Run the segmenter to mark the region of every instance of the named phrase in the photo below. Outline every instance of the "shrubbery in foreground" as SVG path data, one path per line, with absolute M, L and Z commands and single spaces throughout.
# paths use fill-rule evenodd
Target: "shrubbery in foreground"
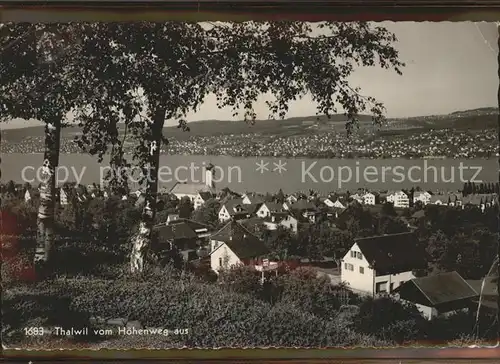
M 355 333 L 341 321 L 326 321 L 286 303 L 269 304 L 255 299 L 250 296 L 228 291 L 215 285 L 204 284 L 196 281 L 189 275 L 182 279 L 173 271 L 166 269 L 141 277 L 126 276 L 112 280 L 101 280 L 94 278 L 58 278 L 45 282 L 13 289 L 6 295 L 4 301 L 6 324 L 11 327 L 23 327 L 27 325 L 59 325 L 64 327 L 87 326 L 91 315 L 106 318 L 123 318 L 140 321 L 143 326 L 172 329 L 188 329 L 188 335 L 125 336 L 101 344 L 107 347 L 146 347 L 150 348 L 187 347 L 316 347 L 349 346 L 382 346 L 390 344 L 367 335 Z M 9 345 L 16 344 L 16 335 L 11 336 Z

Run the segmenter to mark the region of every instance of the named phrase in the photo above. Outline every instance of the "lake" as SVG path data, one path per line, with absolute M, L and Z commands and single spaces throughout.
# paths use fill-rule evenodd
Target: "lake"
M 435 190 L 454 190 L 461 189 L 465 181 L 486 182 L 497 182 L 499 169 L 497 159 L 414 159 L 380 159 L 372 160 L 336 159 L 246 158 L 223 156 L 200 156 L 162 155 L 160 159 L 160 187 L 169 188 L 177 181 L 203 182 L 205 178 L 204 167 L 211 163 L 215 166 L 214 182 L 218 188 L 228 187 L 237 192 L 253 191 L 260 192 L 276 192 L 281 188 L 285 193 L 313 189 L 324 193 L 337 190 L 352 190 L 363 187 L 373 190 L 386 190 L 416 187 Z M 107 163 L 99 164 L 96 158 L 85 154 L 62 154 L 60 158 L 60 167 L 57 174 L 59 181 L 79 182 L 84 184 L 99 183 L 101 175 L 105 175 Z M 2 154 L 1 169 L 2 181 L 29 182 L 36 185 L 40 180 L 35 176 L 43 161 L 43 154 L 14 154 Z M 135 188 L 139 170 L 132 170 L 131 175 L 131 185 Z

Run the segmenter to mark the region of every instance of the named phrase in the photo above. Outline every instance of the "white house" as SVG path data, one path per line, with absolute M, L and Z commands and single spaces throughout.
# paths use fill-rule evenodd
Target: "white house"
M 284 228 L 288 229 L 295 234 L 297 233 L 298 229 L 298 220 L 294 217 L 287 213 L 274 213 L 269 217 L 265 218 L 263 222 L 265 226 L 268 230 L 276 230 L 280 226 L 284 227 Z
M 60 205 L 63 206 L 67 205 L 69 202 L 68 194 L 67 193 L 64 188 L 60 188 L 59 191 L 59 197 Z
M 242 195 L 242 203 L 247 205 L 252 204 L 260 203 L 264 202 L 264 196 L 261 195 L 256 193 L 246 193 Z
M 166 225 L 168 225 L 175 221 L 179 220 L 179 214 L 168 214 L 166 222 Z
M 397 191 L 387 195 L 386 199 L 388 203 L 389 202 L 393 203 L 394 207 L 401 208 L 405 208 L 409 207 L 409 198 L 407 194 L 403 191 Z
M 176 196 L 179 200 L 185 197 L 189 198 L 193 203 L 196 198 L 200 192 L 208 192 L 215 196 L 216 190 L 215 185 L 213 181 L 213 169 L 207 170 L 205 172 L 205 183 L 182 183 L 178 182 L 173 186 L 169 192 L 170 193 Z
M 276 213 L 285 211 L 282 204 L 271 202 L 265 202 L 263 203 L 262 203 L 258 209 L 257 208 L 256 214 L 258 217 L 263 218 L 270 217 L 272 213 Z
M 423 205 L 427 205 L 430 201 L 432 196 L 429 192 L 425 191 L 415 191 L 414 194 L 413 198 L 413 202 L 416 203 L 420 201 Z
M 217 273 L 221 270 L 230 268 L 239 265 L 255 265 L 255 260 L 269 253 L 264 243 L 240 224 L 234 221 L 230 221 L 222 228 L 210 237 L 210 262 L 212 270 Z
M 325 198 L 321 200 L 323 204 L 324 204 L 328 207 L 332 208 L 334 206 L 334 202 L 331 198 L 327 197 L 328 198 Z
M 207 191 L 201 192 L 201 191 L 197 193 L 197 194 L 193 201 L 194 207 L 195 211 L 196 210 L 203 206 L 209 199 L 214 198 L 214 196 L 211 192 Z
M 292 204 L 298 201 L 298 198 L 294 195 L 292 195 L 294 194 L 287 196 L 285 200 L 288 204 Z
M 376 196 L 372 193 L 368 192 L 363 195 L 362 196 L 362 203 L 366 205 L 375 205 L 375 200 Z
M 458 311 L 467 310 L 476 306 L 475 301 L 479 296 L 475 289 L 468 284 L 458 273 L 454 271 L 413 279 L 403 284 L 395 290 L 396 295 L 400 300 L 413 303 L 426 319 L 430 319 L 442 315 L 448 315 Z
M 32 198 L 32 193 L 28 188 L 25 192 L 24 197 L 25 202 L 29 202 Z
M 336 208 L 345 209 L 346 207 L 341 201 L 337 199 L 333 204 L 332 207 Z
M 342 260 L 341 273 L 341 280 L 347 283 L 353 291 L 364 294 L 374 295 L 380 293 L 392 291 L 403 283 L 414 278 L 413 270 L 426 268 L 426 263 L 424 253 L 418 247 L 416 236 L 411 233 L 402 233 L 357 239 Z
M 260 206 L 260 204 L 243 204 L 242 199 L 240 198 L 233 198 L 226 201 L 222 203 L 221 207 L 218 213 L 219 221 L 222 222 L 226 222 L 232 219 L 246 219 L 256 211 Z

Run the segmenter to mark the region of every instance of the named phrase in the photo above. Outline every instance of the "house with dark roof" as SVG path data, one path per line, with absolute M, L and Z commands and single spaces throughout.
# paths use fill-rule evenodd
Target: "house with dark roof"
M 254 214 L 260 206 L 260 204 L 244 204 L 241 198 L 232 198 L 234 199 L 229 199 L 222 203 L 220 209 L 218 213 L 219 221 L 222 222 L 226 222 L 230 220 L 237 220 L 246 219 L 250 217 Z
M 257 204 L 265 202 L 265 197 L 264 195 L 252 192 L 247 192 L 249 193 L 246 193 L 241 196 L 243 204 Z
M 211 267 L 216 273 L 223 269 L 230 269 L 232 266 L 243 265 L 255 266 L 258 259 L 270 253 L 263 241 L 258 238 L 238 222 L 231 221 L 210 237 L 211 251 L 210 255 Z
M 296 202 L 292 204 L 286 202 L 283 204 L 283 208 L 288 211 L 290 211 L 295 214 L 299 214 L 313 224 L 315 222 L 317 217 L 319 214 L 319 210 L 313 202 L 305 199 L 301 199 Z
M 213 169 L 206 169 L 205 174 L 204 183 L 196 183 L 178 182 L 170 189 L 169 193 L 174 195 L 180 200 L 185 197 L 189 198 L 192 203 L 200 192 L 208 192 L 214 196 L 215 196 L 217 192 L 213 180 Z
M 207 225 L 193 220 L 181 218 L 172 221 L 167 225 L 184 224 L 188 225 L 196 234 L 199 240 L 207 239 L 210 236 L 212 232 L 212 228 L 211 227 Z
M 447 315 L 459 311 L 472 309 L 475 305 L 474 301 L 479 297 L 477 293 L 472 286 L 467 283 L 457 272 L 453 271 L 419 278 L 415 278 L 402 284 L 394 292 L 400 300 L 413 303 L 426 319 L 430 319 L 442 315 Z
M 351 247 L 342 259 L 341 274 L 341 280 L 349 284 L 350 288 L 359 293 L 374 295 L 381 293 L 390 293 L 397 287 L 410 280 L 416 278 L 416 271 L 426 269 L 427 265 L 424 250 L 419 246 L 417 236 L 412 233 L 399 233 L 356 239 Z
M 274 202 L 265 202 L 260 205 L 260 206 L 256 212 L 256 215 L 261 218 L 263 218 L 270 217 L 272 213 L 277 213 L 284 212 L 285 210 L 282 204 Z
M 467 280 L 467 282 L 476 292 L 478 297 L 475 303 L 476 307 L 479 305 L 479 300 L 481 305 L 481 309 L 485 308 L 491 310 L 496 311 L 498 308 L 498 290 L 497 277 L 486 277 L 481 280 Z
M 291 231 L 292 233 L 297 234 L 298 230 L 298 220 L 294 216 L 287 212 L 276 212 L 270 214 L 270 216 L 263 218 L 263 222 L 265 226 L 268 230 L 277 230 L 280 226 Z
M 159 253 L 173 249 L 177 249 L 185 261 L 193 260 L 198 258 L 196 251 L 199 247 L 203 245 L 196 232 L 185 222 L 178 222 L 178 223 L 167 225 L 158 225 L 153 228 L 153 250 Z

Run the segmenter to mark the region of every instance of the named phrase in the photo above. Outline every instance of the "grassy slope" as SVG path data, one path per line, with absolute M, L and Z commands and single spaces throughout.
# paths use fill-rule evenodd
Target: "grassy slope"
M 224 121 L 220 120 L 198 121 L 189 123 L 191 131 L 187 134 L 175 127 L 164 127 L 164 135 L 181 139 L 187 138 L 191 136 L 209 136 L 233 134 L 257 133 L 267 135 L 304 135 L 327 129 L 344 130 L 345 116 L 337 114 L 329 120 L 323 115 L 319 119 L 315 116 L 289 118 L 282 120 L 257 120 L 253 126 L 241 121 Z M 404 124 L 416 128 L 447 128 L 481 130 L 497 127 L 497 121 L 496 108 L 483 108 L 474 110 L 461 111 L 446 115 L 426 116 L 395 120 L 389 120 L 389 124 Z M 2 140 L 17 143 L 28 137 L 39 137 L 44 135 L 44 128 L 40 126 L 26 128 L 2 130 Z M 69 140 L 81 130 L 76 126 L 71 126 L 63 129 L 63 136 Z M 361 127 L 369 127 L 371 123 L 371 117 L 366 115 L 360 115 Z M 312 128 L 311 124 L 318 124 Z M 391 129 L 390 126 L 383 129 Z

